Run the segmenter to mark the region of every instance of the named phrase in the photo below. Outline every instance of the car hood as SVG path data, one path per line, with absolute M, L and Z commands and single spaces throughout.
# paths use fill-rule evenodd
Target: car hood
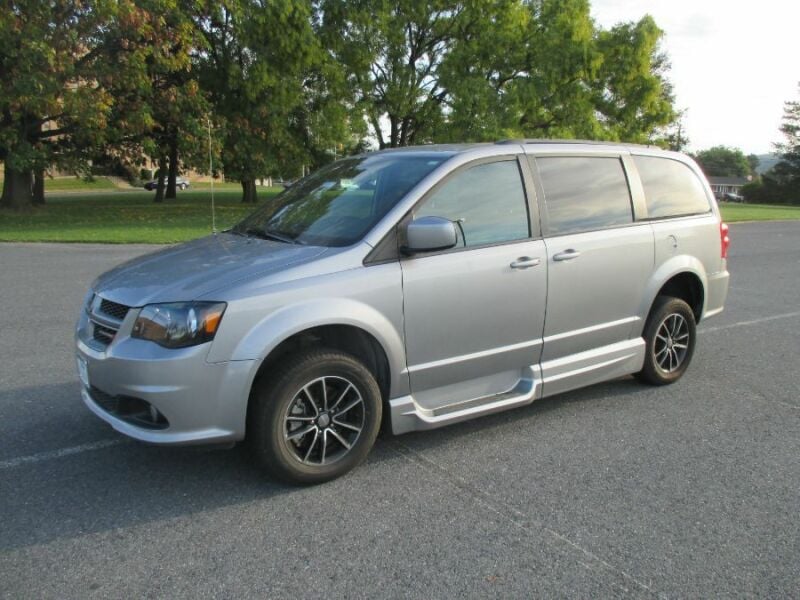
M 126 262 L 100 276 L 92 285 L 94 291 L 107 299 L 129 306 L 142 306 L 149 303 L 184 301 L 195 299 L 220 289 L 224 289 L 240 281 L 261 277 L 288 267 L 310 262 L 329 250 L 323 247 L 303 246 L 222 233 L 164 249 Z

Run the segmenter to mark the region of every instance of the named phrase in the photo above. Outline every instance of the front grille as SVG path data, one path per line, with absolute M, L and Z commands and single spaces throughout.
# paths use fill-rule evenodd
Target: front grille
M 129 307 L 106 299 L 102 299 L 99 308 L 100 312 L 117 320 L 123 321 L 129 310 Z
M 93 347 L 98 350 L 104 350 L 113 340 L 120 326 L 130 310 L 130 307 L 94 295 L 89 310 L 89 317 L 92 328 L 91 339 Z
M 93 323 L 93 339 L 107 346 L 114 338 L 116 334 L 116 330 L 99 324 L 97 323 Z

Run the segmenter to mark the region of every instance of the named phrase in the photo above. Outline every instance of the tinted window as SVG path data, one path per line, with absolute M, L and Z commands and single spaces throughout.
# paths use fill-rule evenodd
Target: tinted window
M 450 156 L 442 153 L 426 156 L 387 153 L 343 159 L 319 170 L 267 203 L 231 230 L 235 233 L 264 237 L 302 244 L 329 246 L 343 246 L 352 244 L 359 240 L 418 182 Z
M 634 156 L 634 160 L 644 188 L 649 218 L 660 218 L 664 217 L 696 214 L 708 212 L 710 208 L 702 182 L 688 166 L 678 161 L 656 157 Z
M 593 230 L 632 223 L 631 199 L 626 177 L 620 160 L 616 158 L 592 157 L 546 157 L 535 159 L 544 191 L 549 233 L 556 234 Z
M 443 217 L 459 223 L 460 245 L 472 246 L 524 239 L 529 236 L 528 214 L 520 172 L 516 161 L 501 161 L 476 166 L 457 173 L 432 194 L 414 213 L 414 217 L 433 216 Z

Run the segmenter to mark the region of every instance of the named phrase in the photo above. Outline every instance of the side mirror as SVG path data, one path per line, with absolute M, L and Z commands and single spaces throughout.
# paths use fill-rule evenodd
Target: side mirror
M 454 222 L 444 218 L 433 216 L 428 216 L 413 220 L 406 226 L 406 243 L 402 250 L 409 254 L 449 249 L 455 246 L 457 242 L 457 234 Z

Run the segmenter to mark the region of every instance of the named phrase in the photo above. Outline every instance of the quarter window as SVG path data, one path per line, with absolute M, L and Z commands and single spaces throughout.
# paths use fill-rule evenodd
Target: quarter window
M 710 209 L 703 184 L 696 174 L 686 165 L 678 161 L 664 158 L 641 156 L 633 156 L 634 160 L 643 185 L 648 213 L 648 218 L 653 219 L 707 213 Z
M 430 195 L 414 212 L 414 217 L 435 216 L 446 218 L 456 223 L 459 236 L 459 245 L 467 247 L 506 242 L 524 239 L 530 236 L 526 200 L 519 167 L 515 159 L 478 165 L 458 172 Z
M 602 229 L 632 223 L 631 197 L 622 163 L 619 158 L 595 157 L 542 157 L 535 159 L 544 192 L 547 215 L 547 225 L 549 234 L 563 234 Z

